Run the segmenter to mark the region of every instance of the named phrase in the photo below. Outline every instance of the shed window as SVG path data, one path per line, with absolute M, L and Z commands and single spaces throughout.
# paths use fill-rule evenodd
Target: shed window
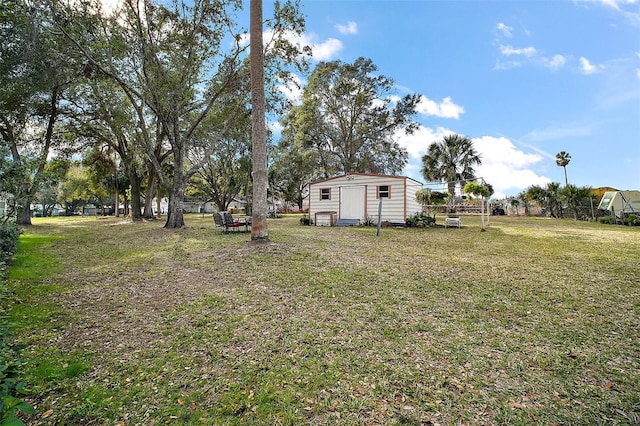
M 320 200 L 330 200 L 331 198 L 331 188 L 321 188 L 320 191 Z
M 377 198 L 390 198 L 390 186 L 388 185 L 381 185 L 377 187 Z

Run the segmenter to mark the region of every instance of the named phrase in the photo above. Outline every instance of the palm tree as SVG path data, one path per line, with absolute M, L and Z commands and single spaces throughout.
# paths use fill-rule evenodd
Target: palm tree
M 569 153 L 564 151 L 562 151 L 557 154 L 556 155 L 556 164 L 564 169 L 565 181 L 565 186 L 569 185 L 568 184 L 567 174 L 566 170 L 566 166 L 570 163 L 571 157 Z
M 453 204 L 455 197 L 455 188 L 458 183 L 462 185 L 475 177 L 475 172 L 473 167 L 481 164 L 481 158 L 474 148 L 472 140 L 464 136 L 455 134 L 446 136 L 442 141 L 431 144 L 426 155 L 422 158 L 423 165 L 422 170 L 422 174 L 427 181 L 438 181 L 447 182 L 450 199 L 450 203 Z
M 268 240 L 267 215 L 268 206 L 267 201 L 267 191 L 268 183 L 267 166 L 265 112 L 263 36 L 262 27 L 262 0 L 251 0 L 250 7 L 250 65 L 252 108 L 252 154 L 253 176 L 253 199 L 251 240 Z
M 561 197 L 566 203 L 569 209 L 573 214 L 575 221 L 579 218 L 581 213 L 585 214 L 589 205 L 589 201 L 591 194 L 592 188 L 589 186 L 578 187 L 574 185 L 566 185 L 560 192 Z
M 527 189 L 525 197 L 529 200 L 534 202 L 546 210 L 546 214 L 552 216 L 550 217 L 558 218 L 562 217 L 562 203 L 560 197 L 560 183 L 554 182 L 550 182 L 544 187 L 537 185 L 532 185 Z

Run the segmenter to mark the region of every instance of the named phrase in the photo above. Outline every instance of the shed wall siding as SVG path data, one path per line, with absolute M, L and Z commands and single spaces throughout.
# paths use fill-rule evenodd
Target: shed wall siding
M 347 186 L 366 186 L 366 203 L 365 218 L 370 217 L 377 221 L 379 201 L 378 194 L 378 187 L 382 185 L 388 185 L 390 189 L 390 198 L 384 198 L 382 204 L 382 221 L 403 221 L 409 216 L 420 210 L 420 207 L 415 200 L 415 192 L 423 187 L 420 183 L 402 176 L 360 175 L 356 174 L 339 177 L 311 184 L 310 189 L 310 206 L 309 214 L 312 219 L 317 212 L 334 211 L 340 215 L 340 187 Z M 320 200 L 320 192 L 322 188 L 331 188 L 331 200 Z
M 422 205 L 417 202 L 416 197 L 416 192 L 422 189 L 422 184 L 411 179 L 407 179 L 407 190 L 406 199 L 407 203 L 406 214 L 407 216 L 411 216 L 417 213 L 422 212 Z

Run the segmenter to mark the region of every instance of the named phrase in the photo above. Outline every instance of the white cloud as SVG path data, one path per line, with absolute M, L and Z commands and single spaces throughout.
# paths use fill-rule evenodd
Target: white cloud
M 565 65 L 566 61 L 565 57 L 563 55 L 557 54 L 550 59 L 548 58 L 542 58 L 542 62 L 544 66 L 553 70 L 557 70 Z
M 552 181 L 548 178 L 537 174 L 532 168 L 543 160 L 542 155 L 526 153 L 516 148 L 514 144 L 506 137 L 483 136 L 483 137 L 473 139 L 474 146 L 482 158 L 482 164 L 476 168 L 476 175 L 482 178 L 493 186 L 496 193 L 494 198 L 508 193 L 513 194 L 521 191 L 534 184 L 541 185 Z
M 101 9 L 107 17 L 111 15 L 122 6 L 122 1 L 120 0 L 102 0 L 100 1 L 101 5 Z
M 585 122 L 580 122 L 566 123 L 540 130 L 534 130 L 528 133 L 523 139 L 537 142 L 544 141 L 561 140 L 569 138 L 583 137 L 592 134 L 595 123 L 592 121 L 588 122 L 584 121 Z
M 315 43 L 311 44 L 313 55 L 313 59 L 320 61 L 323 61 L 333 59 L 340 50 L 342 50 L 343 46 L 342 42 L 337 39 L 331 38 L 321 43 Z
M 637 3 L 637 0 L 596 0 L 603 4 L 612 7 L 617 10 L 621 10 L 621 6 L 626 5 L 632 5 Z
M 282 124 L 278 121 L 272 121 L 268 123 L 267 124 L 268 128 L 270 129 L 273 134 L 280 135 L 282 132 L 283 128 Z
M 581 70 L 583 74 L 589 75 L 601 72 L 604 68 L 604 66 L 602 65 L 592 65 L 588 59 L 584 57 L 580 57 L 579 59 L 581 66 Z
M 308 33 L 298 34 L 292 31 L 284 33 L 284 36 L 288 41 L 301 47 L 306 46 L 310 46 L 312 50 L 313 59 L 319 61 L 332 60 L 343 47 L 344 46 L 340 40 L 334 38 L 330 38 L 324 41 L 319 41 L 318 36 L 314 33 Z M 265 40 L 268 40 L 267 35 L 265 35 Z
M 512 34 L 513 28 L 501 22 L 497 24 L 496 28 L 500 31 L 501 31 L 504 36 L 508 38 L 511 38 L 513 33 Z
M 496 64 L 493 69 L 496 70 L 506 70 L 514 68 L 516 68 L 522 65 L 522 63 L 518 61 L 510 61 L 506 62 L 498 60 L 497 62 L 496 60 Z
M 295 104 L 298 104 L 302 101 L 303 87 L 305 84 L 300 76 L 296 74 L 290 74 L 291 81 L 284 81 L 279 85 L 277 87 L 280 92 L 284 94 L 286 98 Z
M 446 118 L 451 118 L 458 119 L 460 115 L 464 113 L 464 108 L 454 103 L 450 97 L 443 98 L 443 102 L 439 103 L 421 95 L 421 99 L 417 107 L 417 111 L 421 114 Z
M 474 146 L 482 158 L 482 165 L 476 168 L 476 175 L 483 178 L 495 188 L 494 198 L 503 198 L 506 194 L 515 195 L 532 185 L 544 185 L 552 180 L 540 175 L 534 170 L 535 166 L 543 161 L 543 156 L 536 153 L 527 153 L 517 148 L 510 139 L 503 137 L 484 136 L 477 138 L 473 138 Z M 409 154 L 409 161 L 405 171 L 406 175 L 420 181 L 425 181 L 421 175 L 422 159 L 431 144 L 441 140 L 446 136 L 457 132 L 441 127 L 434 129 L 422 126 L 412 135 L 407 135 L 399 131 L 395 136 L 395 140 L 402 146 L 406 148 Z
M 313 59 L 318 61 L 333 60 L 342 49 L 343 45 L 341 41 L 334 38 L 330 38 L 324 41 L 319 41 L 318 36 L 314 33 L 307 33 L 299 34 L 293 31 L 286 31 L 283 35 L 284 39 L 297 46 L 301 49 L 305 46 L 311 47 L 312 51 Z M 270 30 L 264 33 L 264 40 L 267 45 L 273 38 L 273 31 Z M 247 33 L 242 36 L 240 43 L 244 45 L 249 44 L 249 34 Z
M 500 50 L 503 55 L 507 56 L 511 56 L 515 55 L 519 56 L 521 55 L 529 58 L 535 55 L 537 51 L 535 47 L 531 46 L 524 48 L 514 48 L 509 45 L 500 45 Z
M 434 129 L 420 125 L 418 129 L 413 134 L 409 135 L 405 134 L 404 131 L 398 131 L 394 136 L 394 140 L 398 142 L 403 147 L 407 149 L 410 159 L 410 163 L 415 162 L 420 162 L 424 154 L 426 154 L 428 147 L 434 142 L 441 140 L 445 136 L 456 133 L 454 131 L 441 127 Z
M 586 1 L 598 3 L 613 9 L 623 17 L 634 26 L 640 26 L 640 13 L 636 4 L 638 4 L 638 0 L 586 0 Z
M 358 27 L 356 22 L 350 21 L 345 25 L 339 24 L 335 26 L 341 34 L 357 34 L 358 32 Z

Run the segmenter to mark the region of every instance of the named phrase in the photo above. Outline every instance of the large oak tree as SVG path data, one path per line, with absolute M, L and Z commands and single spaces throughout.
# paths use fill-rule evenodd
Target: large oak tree
M 178 1 L 160 4 L 150 1 L 124 0 L 122 7 L 108 20 L 98 7 L 88 0 L 84 6 L 58 11 L 59 27 L 75 45 L 78 55 L 85 59 L 88 72 L 107 76 L 113 79 L 127 96 L 136 114 L 140 135 L 139 140 L 161 184 L 170 193 L 166 228 L 183 227 L 183 202 L 187 184 L 191 177 L 206 164 L 218 141 L 225 138 L 237 117 L 246 113 L 250 102 L 233 102 L 237 107 L 237 111 L 223 104 L 236 95 L 241 99 L 248 93 L 248 80 L 249 68 L 244 32 L 233 20 L 243 3 L 236 0 L 214 0 Z M 271 22 L 275 41 L 272 55 L 292 61 L 300 49 L 282 47 L 289 45 L 284 38 L 285 31 L 299 31 L 303 23 L 297 16 L 297 3 L 287 2 L 282 6 L 276 1 L 275 15 Z M 169 168 L 160 161 L 157 147 L 165 144 L 169 150 Z M 221 112 L 225 114 L 209 121 L 210 116 Z M 204 122 L 217 126 L 202 129 Z
M 0 189 L 12 194 L 17 210 L 17 223 L 28 226 L 31 222 L 31 206 L 41 182 L 47 160 L 55 146 L 62 143 L 59 130 L 60 121 L 64 118 L 68 104 L 65 100 L 65 92 L 78 79 L 78 64 L 68 57 L 65 39 L 52 31 L 52 21 L 44 4 L 38 1 L 28 2 L 17 0 L 2 1 L 0 12 L 0 127 L 0 144 L 10 152 L 9 166 L 17 179 L 0 182 Z
M 304 89 L 301 105 L 293 107 L 285 121 L 285 131 L 293 133 L 296 143 L 300 146 L 315 152 L 317 168 L 327 177 L 343 173 L 358 172 L 397 174 L 405 167 L 408 157 L 407 151 L 393 137 L 401 130 L 411 135 L 419 125 L 412 120 L 420 99 L 419 94 L 407 95 L 401 98 L 394 95 L 394 83 L 392 79 L 378 74 L 376 65 L 369 59 L 359 58 L 352 63 L 337 61 L 319 63 L 309 78 L 309 83 Z

